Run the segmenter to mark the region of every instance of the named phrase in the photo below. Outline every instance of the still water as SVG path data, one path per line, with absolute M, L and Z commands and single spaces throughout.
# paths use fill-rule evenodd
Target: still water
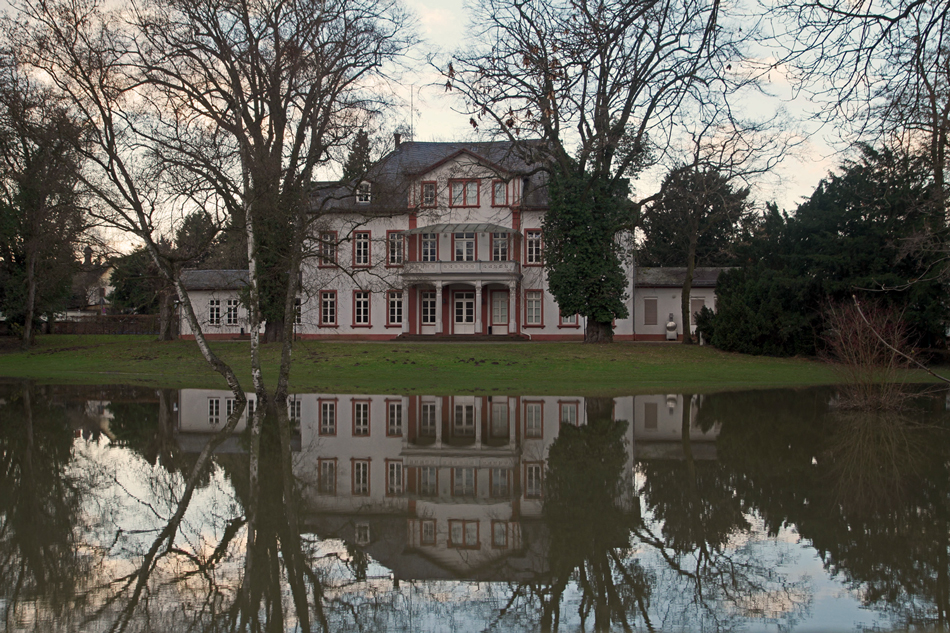
M 256 459 L 243 412 L 231 433 L 222 432 L 235 405 L 226 391 L 32 386 L 18 383 L 0 385 L 0 611 L 6 631 L 272 631 L 327 630 L 494 631 L 525 630 L 758 631 L 945 630 L 950 615 L 950 396 L 943 392 L 922 395 L 902 414 L 852 413 L 834 407 L 834 388 L 705 394 L 659 394 L 611 398 L 296 394 L 285 413 L 267 422 Z

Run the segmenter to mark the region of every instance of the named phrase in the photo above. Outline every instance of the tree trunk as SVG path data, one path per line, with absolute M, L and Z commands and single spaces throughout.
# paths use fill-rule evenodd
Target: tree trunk
M 26 311 L 23 332 L 22 348 L 26 350 L 30 349 L 33 337 L 33 322 L 35 310 L 36 288 L 36 278 L 35 273 L 37 253 L 35 248 L 31 248 L 27 258 L 27 267 L 26 276 L 27 286 Z
M 688 252 L 686 272 L 683 285 L 681 299 L 681 313 L 683 333 L 683 344 L 690 345 L 694 343 L 691 332 L 691 324 L 692 316 L 690 308 L 690 299 L 693 276 L 695 268 L 695 256 L 698 237 L 694 231 L 690 238 L 689 253 Z
M 283 341 L 284 327 L 283 321 L 273 320 L 266 320 L 265 329 L 262 342 L 267 343 L 273 343 Z
M 160 302 L 160 319 L 158 341 L 170 341 L 174 339 L 173 328 L 174 306 L 174 294 L 167 290 L 163 290 Z
M 584 343 L 613 343 L 613 328 L 611 322 L 599 322 L 588 320 L 585 334 Z

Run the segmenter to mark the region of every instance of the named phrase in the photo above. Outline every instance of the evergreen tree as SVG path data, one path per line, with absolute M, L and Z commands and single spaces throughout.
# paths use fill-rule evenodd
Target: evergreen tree
M 372 163 L 370 143 L 369 135 L 366 131 L 361 129 L 357 133 L 352 143 L 349 154 L 343 168 L 343 181 L 347 182 L 362 177 L 366 172 Z

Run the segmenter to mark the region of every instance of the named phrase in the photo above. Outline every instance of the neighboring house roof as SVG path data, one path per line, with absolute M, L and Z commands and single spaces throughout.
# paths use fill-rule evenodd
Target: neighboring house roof
M 189 269 L 181 271 L 181 280 L 186 289 L 191 290 L 241 290 L 249 284 L 249 272 L 245 270 L 222 270 L 210 269 L 206 270 Z
M 651 267 L 641 268 L 637 267 L 636 272 L 636 286 L 641 287 L 651 286 L 658 287 L 682 287 L 684 283 L 687 269 L 683 267 Z M 715 288 L 720 273 L 729 269 L 724 267 L 698 267 L 694 269 L 692 284 L 692 288 L 700 288 L 704 287 Z
M 473 143 L 404 141 L 371 167 L 360 181 L 371 183 L 371 203 L 357 203 L 354 191 L 358 183 L 313 183 L 316 188 L 314 200 L 324 200 L 324 210 L 341 211 L 353 211 L 371 215 L 407 211 L 409 186 L 418 182 L 419 177 L 454 159 L 467 156 L 498 172 L 499 179 L 526 176 L 530 179 L 524 202 L 526 207 L 543 208 L 547 206 L 547 189 L 543 184 L 546 176 L 539 169 L 541 140 L 529 140 L 518 144 L 508 141 Z M 524 154 L 534 154 L 538 157 L 528 157 Z

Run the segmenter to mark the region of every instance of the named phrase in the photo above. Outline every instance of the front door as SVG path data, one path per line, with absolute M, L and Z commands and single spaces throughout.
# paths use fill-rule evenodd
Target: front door
M 475 292 L 454 292 L 454 334 L 475 334 Z
M 492 298 L 491 334 L 495 335 L 508 335 L 508 316 L 509 300 L 508 291 L 492 291 Z

